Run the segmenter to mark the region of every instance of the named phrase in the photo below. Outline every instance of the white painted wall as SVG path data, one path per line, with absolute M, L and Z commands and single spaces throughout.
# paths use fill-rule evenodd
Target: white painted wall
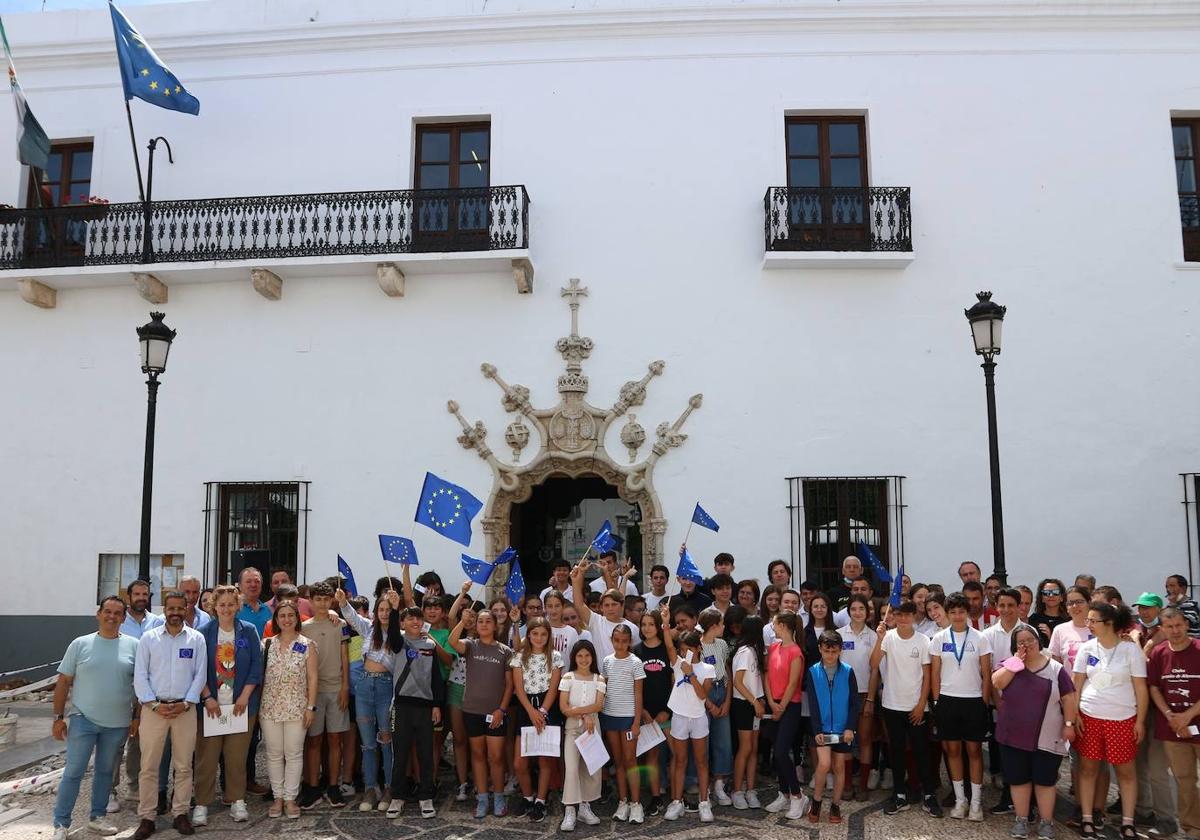
M 1049 4 L 597 2 L 287 2 L 219 0 L 134 10 L 133 21 L 203 103 L 198 119 L 132 103 L 141 136 L 168 135 L 177 165 L 156 170 L 156 198 L 410 187 L 413 120 L 432 116 L 491 115 L 494 184 L 525 183 L 531 195 L 535 294 L 518 297 L 510 279 L 490 275 L 410 278 L 405 299 L 386 299 L 371 279 L 286 280 L 282 301 L 266 302 L 246 282 L 174 285 L 165 311 L 179 335 L 160 394 L 153 548 L 202 560 L 204 481 L 311 479 L 309 577 L 332 573 L 337 553 L 377 574 L 377 532 L 405 533 L 426 468 L 486 495 L 491 475 L 474 454 L 459 448 L 447 398 L 486 423 L 498 454 L 507 417 L 477 365 L 488 360 L 547 406 L 562 363 L 551 347 L 569 323 L 557 288 L 576 275 L 590 287 L 580 326 L 598 345 L 587 367 L 593 404 L 605 405 L 655 357 L 668 363 L 638 415 L 647 428 L 675 418 L 696 391 L 706 400 L 688 423 L 689 441 L 659 464 L 656 483 L 671 520 L 665 545 L 678 545 L 697 497 L 723 528 L 692 536 L 698 558 L 730 549 L 747 573 L 788 552 L 785 475 L 905 475 L 905 545 L 912 577 L 950 581 L 961 558 L 991 564 L 984 391 L 962 311 L 983 288 L 1009 307 L 998 387 L 1008 558 L 1014 581 L 1090 570 L 1131 596 L 1187 568 L 1179 472 L 1200 470 L 1195 368 L 1200 274 L 1183 270 L 1169 126 L 1172 112 L 1200 112 L 1200 15 L 1180 2 Z M 17 298 L 14 276 L 0 278 L 0 567 L 25 585 L 0 589 L 0 613 L 78 614 L 90 610 L 98 553 L 137 551 L 145 396 L 133 332 L 150 309 L 130 287 L 61 291 L 57 310 L 39 311 Z M 762 270 L 762 193 L 784 183 L 783 116 L 788 109 L 849 109 L 868 113 L 872 183 L 912 186 L 915 260 L 905 271 Z M 93 192 L 116 201 L 137 198 L 107 16 L 92 11 L 6 18 L 26 95 L 54 137 L 96 137 Z M 444 572 L 456 569 L 459 546 L 420 532 L 421 557 Z M 17 166 L 0 169 L 0 201 L 23 193 Z M 12 130 L 0 130 L 0 160 L 14 160 Z

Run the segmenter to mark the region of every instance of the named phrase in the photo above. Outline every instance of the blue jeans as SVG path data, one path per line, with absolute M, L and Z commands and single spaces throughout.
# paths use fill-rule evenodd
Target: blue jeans
M 80 785 L 94 750 L 95 754 L 90 816 L 93 819 L 104 816 L 111 791 L 114 767 L 128 734 L 128 727 L 104 727 L 96 725 L 81 714 L 72 714 L 69 720 L 67 738 L 66 763 L 54 806 L 53 821 L 55 827 L 70 827 L 71 815 L 79 793 Z
M 713 776 L 727 776 L 731 774 L 733 760 L 732 737 L 729 715 L 716 719 L 709 713 L 709 753 L 710 771 Z M 713 704 L 719 706 L 725 702 L 728 686 L 724 683 L 718 684 L 714 683 L 710 690 L 708 699 Z
M 364 785 L 369 788 L 379 785 L 380 755 L 381 751 L 384 778 L 382 783 L 389 789 L 392 783 L 393 754 L 390 739 L 391 730 L 390 715 L 392 703 L 393 682 L 390 674 L 385 673 L 381 676 L 373 676 L 364 670 L 354 687 L 357 720 L 362 752 L 362 773 Z M 390 740 L 386 743 L 379 740 L 379 734 L 387 734 Z

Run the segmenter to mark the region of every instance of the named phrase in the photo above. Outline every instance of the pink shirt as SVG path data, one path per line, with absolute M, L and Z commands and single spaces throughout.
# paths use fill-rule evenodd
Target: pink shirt
M 798 659 L 800 663 L 800 675 L 791 702 L 801 702 L 803 693 L 803 667 L 804 663 L 802 648 L 796 644 L 785 645 L 781 642 L 776 642 L 770 646 L 768 654 L 768 675 L 773 699 L 777 701 L 782 699 L 781 695 L 786 688 L 789 680 L 791 663 Z
M 1087 627 L 1076 627 L 1073 622 L 1066 622 L 1055 627 L 1052 632 L 1048 653 L 1064 662 L 1069 670 L 1073 670 L 1076 655 L 1082 644 L 1091 639 L 1093 635 Z

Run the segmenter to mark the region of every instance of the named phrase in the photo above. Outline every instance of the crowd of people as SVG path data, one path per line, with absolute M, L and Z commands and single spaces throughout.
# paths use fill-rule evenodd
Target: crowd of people
M 182 836 L 208 823 L 219 785 L 231 821 L 246 821 L 250 794 L 269 799 L 268 817 L 293 819 L 316 806 L 434 818 L 443 759 L 457 802 L 474 802 L 473 817 L 545 820 L 553 808 L 562 832 L 601 822 L 592 805 L 611 796 L 617 821 L 640 825 L 649 818 L 714 820 L 714 807 L 764 811 L 794 821 L 841 823 L 843 804 L 884 791 L 886 816 L 919 807 L 930 816 L 983 822 L 985 785 L 1001 788 L 991 815 L 1011 815 L 1013 838 L 1054 838 L 1054 807 L 1064 756 L 1078 808 L 1068 825 L 1090 838 L 1111 818 L 1122 838 L 1135 840 L 1138 827 L 1200 838 L 1196 764 L 1200 750 L 1200 611 L 1182 575 L 1167 577 L 1164 595 L 1145 592 L 1131 604 L 1089 575 L 1012 587 L 966 560 L 952 589 L 902 578 L 898 599 L 851 555 L 834 586 L 793 585 L 790 564 L 772 560 L 763 580 L 737 575 L 733 555 L 717 554 L 709 578 L 677 580 L 660 564 L 649 570 L 650 591 L 639 594 L 632 565 L 610 552 L 594 562 L 554 563 L 548 587 L 512 603 L 503 596 L 477 601 L 470 580 L 448 593 L 436 573 L 380 578 L 371 599 L 347 593 L 337 576 L 298 589 L 284 570 L 271 574 L 271 600 L 264 600 L 262 573 L 247 567 L 236 584 L 205 590 L 190 576 L 152 613 L 149 583 L 139 580 L 99 603 L 97 632 L 75 639 L 64 654 L 54 697 L 54 736 L 67 742 L 66 767 L 54 811 L 55 840 L 65 840 L 84 773 L 95 754 L 88 828 L 110 836 L 122 766 L 139 819 L 134 840 L 150 838 L 165 813 Z M 259 747 L 266 753 L 267 786 L 255 780 Z M 1121 795 L 1107 802 L 1113 777 Z M 761 787 L 777 789 L 764 805 Z

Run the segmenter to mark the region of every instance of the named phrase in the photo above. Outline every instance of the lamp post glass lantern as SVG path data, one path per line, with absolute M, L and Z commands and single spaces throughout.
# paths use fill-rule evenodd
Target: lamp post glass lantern
M 151 321 L 136 330 L 139 340 L 142 371 L 148 375 L 147 381 L 148 395 L 143 484 L 139 562 L 139 579 L 150 581 L 150 537 L 155 425 L 158 378 L 166 369 L 170 346 L 177 333 L 163 323 L 164 313 L 151 312 Z
M 991 292 L 984 291 L 977 293 L 977 303 L 963 311 L 970 324 L 976 354 L 985 358 L 981 366 L 984 372 L 987 407 L 992 514 L 994 574 L 1000 579 L 1002 585 L 1007 585 L 1007 575 L 1004 546 L 1003 523 L 994 378 L 996 364 L 994 360 L 1001 350 L 1002 323 L 1007 309 L 991 300 Z

